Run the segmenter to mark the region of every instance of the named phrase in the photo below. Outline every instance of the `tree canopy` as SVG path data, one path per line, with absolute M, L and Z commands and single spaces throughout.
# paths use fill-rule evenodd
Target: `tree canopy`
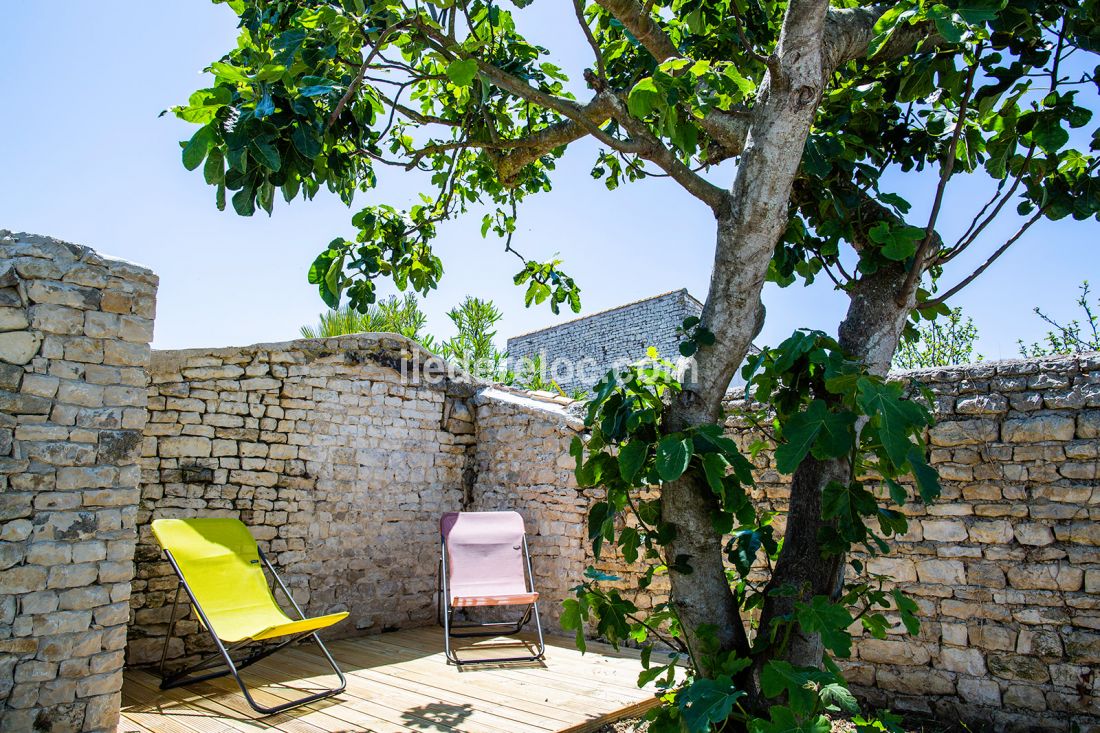
M 704 731 L 729 719 L 758 731 L 823 730 L 822 711 L 849 705 L 831 657 L 844 657 L 852 606 L 872 634 L 886 633 L 878 608 L 893 608 L 913 631 L 915 603 L 862 574 L 850 548 L 887 552 L 885 538 L 904 530 L 903 504 L 934 499 L 938 483 L 919 438 L 931 417 L 918 399 L 883 379 L 903 333 L 950 310 L 947 303 L 1043 219 L 1093 220 L 1100 211 L 1100 130 L 1094 122 L 1099 73 L 1081 60 L 1100 49 L 1097 0 L 901 0 L 874 4 L 851 0 L 578 0 L 566 7 L 592 54 L 582 89 L 519 29 L 525 0 L 505 4 L 480 0 L 228 0 L 239 21 L 238 45 L 209 67 L 214 82 L 174 112 L 200 127 L 183 146 L 183 163 L 215 187 L 217 204 L 244 215 L 273 210 L 277 190 L 289 201 L 328 189 L 351 205 L 355 194 L 376 187 L 379 165 L 426 173 L 430 184 L 415 205 L 373 204 L 353 212 L 354 239 L 335 238 L 318 254 L 307 275 L 327 304 L 367 308 L 379 277 L 425 294 L 445 269 L 432 244 L 440 222 L 483 206 L 482 233 L 495 233 L 520 261 L 515 279 L 530 303 L 580 309 L 580 289 L 558 261 L 538 262 L 512 247 L 522 201 L 553 186 L 556 163 L 575 140 L 591 137 L 601 145 L 591 171 L 611 188 L 656 176 L 668 177 L 707 208 L 716 225 L 714 265 L 703 315 L 683 324 L 684 347 L 697 366 L 682 385 L 644 368 L 608 376 L 595 387 L 589 410 L 590 441 L 575 447 L 578 480 L 609 495 L 589 519 L 594 545 L 615 544 L 671 578 L 672 598 L 650 626 L 627 601 L 590 576 L 567 618 L 578 626 L 590 611 L 608 638 L 652 642 L 652 634 L 671 634 L 693 663 L 688 684 L 673 686 L 653 730 Z M 850 307 L 835 336 L 802 330 L 752 359 L 745 374 L 772 410 L 769 434 L 793 483 L 782 546 L 770 534 L 771 513 L 745 502 L 744 457 L 720 434 L 724 393 L 766 316 L 759 294 L 766 280 L 786 285 L 825 276 L 847 295 Z M 927 217 L 887 185 L 891 176 L 923 172 L 932 203 Z M 972 222 L 959 236 L 946 236 L 937 224 L 944 207 L 973 207 Z M 765 561 L 771 575 L 759 589 L 728 573 L 727 560 L 737 568 Z M 989 180 L 994 195 L 983 201 L 953 194 L 959 180 Z M 993 222 L 1009 215 L 1019 226 L 1009 237 L 995 237 Z M 883 478 L 878 494 L 860 480 L 869 468 Z M 639 503 L 642 488 L 659 482 L 660 499 Z M 626 529 L 614 519 L 623 512 L 638 522 Z M 748 614 L 756 615 L 757 634 L 748 636 Z M 680 256 L 672 242 L 662 257 Z

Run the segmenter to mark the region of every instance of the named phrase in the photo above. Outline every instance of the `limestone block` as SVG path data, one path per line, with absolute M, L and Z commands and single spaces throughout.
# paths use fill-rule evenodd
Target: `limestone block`
M 956 403 L 955 410 L 959 415 L 973 415 L 1000 414 L 1008 411 L 1008 399 L 1001 394 L 986 394 L 960 398 Z
M 0 333 L 0 361 L 6 362 L 10 364 L 22 365 L 28 363 L 37 354 L 43 338 L 39 333 L 30 331 L 7 331 Z
M 974 419 L 970 420 L 955 420 L 939 422 L 930 429 L 929 438 L 932 445 L 949 447 L 963 445 L 975 445 L 996 440 L 998 436 L 998 425 L 996 421 L 984 419 Z
M 961 562 L 956 560 L 920 560 L 915 563 L 919 580 L 923 583 L 950 585 L 965 585 L 966 581 L 965 565 Z
M 1035 564 L 1015 565 L 1007 569 L 1008 581 L 1011 587 L 1021 589 L 1042 589 L 1072 591 L 1079 590 L 1083 584 L 1083 570 L 1063 563 L 1047 563 L 1045 564 Z
M 1023 522 L 1015 525 L 1013 530 L 1016 541 L 1023 545 L 1036 546 L 1044 546 L 1054 543 L 1054 537 L 1052 529 L 1048 523 L 1038 522 Z
M 959 698 L 975 704 L 993 707 L 1000 707 L 1001 703 L 1000 687 L 996 682 L 986 679 L 959 678 L 957 685 Z
M 1003 653 L 992 653 L 987 656 L 986 662 L 990 673 L 1003 679 L 1027 681 L 1039 683 L 1048 682 L 1049 674 L 1046 664 L 1035 658 L 1022 655 Z
M 1090 410 L 1079 413 L 1077 417 L 1076 432 L 1076 436 L 1081 439 L 1094 439 L 1100 437 L 1100 410 Z
M 925 541 L 951 542 L 966 541 L 968 535 L 966 526 L 962 521 L 952 520 L 923 520 L 922 523 Z
M 85 315 L 86 311 L 62 305 L 45 304 L 32 306 L 29 311 L 30 315 L 31 325 L 35 330 L 53 334 L 76 336 L 84 335 Z
M 995 521 L 982 521 L 974 522 L 969 528 L 970 539 L 975 542 L 990 544 L 1002 544 L 1011 542 L 1014 536 L 1014 530 L 1012 524 L 1006 520 L 997 520 Z
M 1088 522 L 1077 522 L 1067 525 L 1057 524 L 1054 528 L 1055 537 L 1060 541 L 1083 545 L 1100 546 L 1100 523 L 1093 521 Z M 1078 516 L 1076 511 L 1069 516 Z
M 27 328 L 30 324 L 25 309 L 14 307 L 0 307 L 0 331 L 19 331 Z
M 92 288 L 48 280 L 37 280 L 30 283 L 27 289 L 28 296 L 32 302 L 63 305 L 84 310 L 99 308 L 101 297 L 100 291 Z
M 986 666 L 984 656 L 978 649 L 970 648 L 961 649 L 948 647 L 940 650 L 939 666 L 947 670 L 977 677 L 986 675 Z
M 1030 685 L 1009 685 L 1003 693 L 1002 702 L 1007 707 L 1022 708 L 1039 711 L 1047 709 L 1046 699 L 1041 688 Z
M 1073 417 L 1056 414 L 1043 414 L 1024 418 L 1006 420 L 1002 427 L 1002 439 L 1007 442 L 1026 443 L 1045 441 L 1068 441 L 1073 439 L 1075 431 L 1075 421 Z
M 212 449 L 212 443 L 209 438 L 196 436 L 186 436 L 172 437 L 161 437 L 158 442 L 160 455 L 165 458 L 194 457 L 210 457 Z

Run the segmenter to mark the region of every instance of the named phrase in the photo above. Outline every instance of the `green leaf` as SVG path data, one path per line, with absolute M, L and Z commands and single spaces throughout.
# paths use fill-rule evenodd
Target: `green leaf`
M 1061 119 L 1051 114 L 1043 114 L 1035 124 L 1031 132 L 1032 140 L 1041 148 L 1048 153 L 1055 153 L 1069 141 L 1069 133 L 1061 125 Z
M 619 534 L 618 544 L 623 558 L 627 563 L 632 564 L 636 562 L 639 554 L 638 551 L 641 541 L 638 531 L 634 527 L 628 526 L 623 528 Z
M 263 165 L 270 170 L 276 172 L 280 170 L 281 166 L 281 158 L 277 148 L 269 142 L 256 138 L 251 138 L 248 142 L 248 147 L 256 156 Z
M 879 437 L 890 460 L 897 466 L 901 466 L 906 462 L 908 453 L 911 446 L 910 435 L 918 428 L 927 424 L 928 419 L 926 410 L 913 401 L 904 399 L 901 385 L 863 377 L 857 382 L 858 394 L 857 401 L 866 414 L 874 419 Z
M 729 716 L 737 700 L 744 697 L 746 693 L 735 688 L 731 678 L 725 674 L 715 679 L 698 679 L 682 690 L 677 697 L 677 705 L 680 710 L 682 719 L 688 733 L 709 733 L 714 725 L 724 722 Z
M 251 216 L 255 211 L 255 199 L 254 190 L 250 187 L 246 186 L 233 195 L 232 200 L 232 204 L 237 214 L 243 216 Z
M 324 285 L 328 291 L 338 297 L 341 290 L 340 285 L 340 281 L 343 270 L 345 256 L 342 253 L 333 259 L 324 277 Z
M 478 65 L 476 59 L 461 59 L 453 61 L 446 67 L 446 74 L 451 81 L 459 86 L 471 86 L 477 75 L 478 69 Z
M 907 455 L 907 459 L 916 481 L 918 490 L 922 499 L 926 503 L 930 503 L 941 495 L 941 487 L 938 472 L 928 464 L 920 447 L 910 444 Z
M 950 43 L 959 43 L 962 39 L 964 28 L 954 23 L 949 18 L 937 17 L 935 20 L 935 25 L 939 33 L 944 39 Z
M 806 687 L 812 678 L 805 670 L 797 669 L 785 661 L 773 660 L 764 665 L 761 675 L 761 690 L 769 697 L 776 697 L 782 694 L 787 693 L 790 708 L 793 712 L 803 715 L 810 713 L 814 706 L 814 693 Z
M 202 163 L 215 140 L 213 127 L 207 125 L 198 130 L 184 147 L 182 153 L 182 160 L 184 167 L 188 170 L 194 170 Z
M 631 90 L 628 97 L 628 108 L 631 114 L 639 118 L 643 118 L 651 112 L 657 104 L 660 98 L 660 92 L 653 77 L 645 77 L 637 82 Z
M 791 708 L 780 706 L 772 706 L 769 710 L 770 721 L 756 720 L 755 725 L 755 731 L 759 733 L 830 733 L 832 726 L 828 718 L 819 715 L 803 720 L 799 719 Z
M 816 399 L 811 401 L 805 410 L 790 417 L 783 426 L 783 436 L 786 442 L 775 450 L 776 468 L 783 473 L 793 473 L 806 455 L 813 449 L 815 457 L 822 458 L 842 457 L 851 451 L 854 439 L 852 431 L 856 415 L 847 411 L 840 413 L 831 412 L 824 400 Z
M 220 149 L 215 147 L 209 151 L 204 168 L 204 180 L 211 185 L 216 185 L 224 181 L 224 157 Z
M 721 499 L 725 499 L 725 484 L 728 462 L 720 453 L 708 453 L 702 456 L 702 463 L 706 480 L 714 494 Z
M 618 457 L 620 474 L 623 480 L 632 483 L 644 464 L 647 455 L 648 445 L 645 441 L 635 438 L 630 441 L 621 448 Z
M 891 592 L 903 623 L 910 635 L 918 635 L 920 631 L 920 623 L 915 614 L 919 611 L 918 605 L 901 591 L 895 588 Z
M 691 439 L 673 435 L 669 435 L 660 440 L 657 447 L 656 462 L 657 471 L 662 481 L 669 482 L 680 478 L 687 469 L 692 451 Z
M 818 595 L 812 598 L 810 604 L 796 603 L 796 617 L 801 628 L 806 632 L 819 634 L 824 646 L 836 656 L 846 658 L 850 656 L 852 640 L 847 628 L 854 622 L 851 613 L 844 607 L 833 603 L 825 596 Z
M 822 686 L 819 692 L 822 702 L 827 708 L 833 708 L 848 713 L 855 713 L 859 711 L 859 706 L 855 697 L 848 688 L 839 682 L 827 684 Z
M 303 126 L 297 126 L 291 134 L 291 140 L 297 150 L 306 158 L 311 160 L 317 156 L 321 150 L 321 143 L 313 134 L 310 130 Z

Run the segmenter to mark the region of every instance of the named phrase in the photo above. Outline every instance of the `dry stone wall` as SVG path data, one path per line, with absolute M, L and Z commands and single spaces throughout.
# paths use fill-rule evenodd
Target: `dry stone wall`
M 943 477 L 944 498 L 932 506 L 908 504 L 909 532 L 894 543 L 892 555 L 868 561 L 871 572 L 891 575 L 919 604 L 923 630 L 917 638 L 907 637 L 897 622 L 885 641 L 858 635 L 847 669 L 854 686 L 869 703 L 976 723 L 998 731 L 1069 730 L 1100 731 L 1100 553 L 1100 354 L 995 363 L 909 373 L 934 392 L 938 424 L 929 432 L 930 460 Z M 591 561 L 583 523 L 592 497 L 578 490 L 569 470 L 568 444 L 576 427 L 566 410 L 548 404 L 539 409 L 501 408 L 494 403 L 479 407 L 479 474 L 474 497 L 479 506 L 524 508 L 550 548 L 559 542 L 543 579 L 544 606 L 555 608 Z M 766 451 L 758 454 L 756 500 L 783 512 L 789 488 Z M 597 567 L 623 577 L 622 588 L 633 588 L 633 569 L 608 554 Z M 656 582 L 652 594 L 633 599 L 644 610 L 668 587 Z M 746 447 L 754 438 L 731 420 L 727 430 Z M 558 483 L 552 483 L 553 466 L 559 469 Z
M 507 342 L 508 357 L 515 369 L 525 359 L 540 357 L 548 379 L 554 379 L 567 394 L 577 389 L 587 390 L 610 369 L 645 357 L 647 348 L 655 346 L 662 357 L 672 359 L 679 358 L 676 330 L 687 317 L 700 315 L 703 306 L 683 288 L 537 331 L 510 338 Z
M 145 268 L 99 255 L 87 248 L 43 237 L 0 231 L 0 731 L 113 731 L 117 725 L 135 540 L 141 432 L 145 425 L 146 374 L 158 278 Z
M 128 662 L 141 665 L 159 659 L 177 581 L 148 528 L 157 517 L 227 516 L 241 518 L 249 527 L 308 615 L 348 610 L 351 617 L 325 634 L 339 636 L 433 623 L 438 551 L 438 523 L 441 513 L 459 509 L 468 490 L 464 482 L 474 438 L 473 415 L 467 403 L 476 385 L 460 379 L 445 379 L 431 385 L 403 366 L 427 361 L 416 345 L 396 335 L 364 335 L 227 349 L 153 352 L 149 393 L 150 418 L 142 447 L 143 478 L 138 522 L 140 529 L 133 592 Z M 191 616 L 179 624 L 169 647 L 169 659 L 192 658 L 210 648 L 207 636 Z

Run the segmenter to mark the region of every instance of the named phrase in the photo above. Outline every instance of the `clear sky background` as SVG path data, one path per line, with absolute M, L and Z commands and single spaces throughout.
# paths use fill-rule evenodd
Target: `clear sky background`
M 178 141 L 191 137 L 190 125 L 159 113 L 208 83 L 200 71 L 236 43 L 235 16 L 224 6 L 198 0 L 123 1 L 119 0 L 2 0 L 0 14 L 0 228 L 51 235 L 147 265 L 161 276 L 154 346 L 160 348 L 236 345 L 291 339 L 325 307 L 304 276 L 313 258 L 332 237 L 353 235 L 349 209 L 323 193 L 311 202 L 277 203 L 274 215 L 245 218 L 215 209 L 213 189 L 181 165 Z M 676 185 L 658 179 L 627 185 L 612 193 L 588 175 L 597 147 L 584 141 L 570 149 L 554 176 L 554 192 L 529 199 L 522 209 L 514 246 L 529 257 L 543 261 L 557 252 L 581 287 L 585 314 L 682 287 L 704 299 L 713 256 L 714 226 L 708 210 Z M 1037 340 L 1047 329 L 1031 309 L 1037 305 L 1061 320 L 1073 317 L 1078 284 L 1090 277 L 1100 289 L 1100 228 L 1095 221 L 1037 224 L 1014 248 L 952 302 L 973 318 L 981 333 L 978 349 L 987 359 L 1017 356 L 1016 339 Z M 505 311 L 497 340 L 573 318 L 571 311 L 555 317 L 546 307 L 524 309 L 521 290 L 510 283 L 519 263 L 497 239 L 480 237 L 480 213 L 440 226 L 436 248 L 446 267 L 444 281 L 424 302 L 431 332 L 445 338 L 453 333 L 445 312 L 468 294 L 493 300 Z M 848 301 L 824 279 L 812 287 L 766 288 L 767 322 L 758 342 L 772 345 L 800 326 L 835 332 Z M 569 5 L 543 0 L 516 15 L 531 39 L 552 49 L 551 59 L 576 78 L 590 59 Z M 962 230 L 991 190 L 984 183 L 956 178 L 948 191 L 940 226 L 945 235 Z M 424 185 L 419 178 L 382 169 L 380 186 L 355 201 L 408 207 Z M 984 247 L 954 261 L 946 279 L 952 283 L 985 258 L 1017 225 L 1010 218 L 988 233 Z M 922 223 L 935 182 L 926 176 L 899 178 L 895 190 L 916 203 L 912 222 Z M 727 166 L 715 172 L 714 181 L 728 186 L 733 171 Z M 1097 57 L 1076 60 L 1091 69 Z

